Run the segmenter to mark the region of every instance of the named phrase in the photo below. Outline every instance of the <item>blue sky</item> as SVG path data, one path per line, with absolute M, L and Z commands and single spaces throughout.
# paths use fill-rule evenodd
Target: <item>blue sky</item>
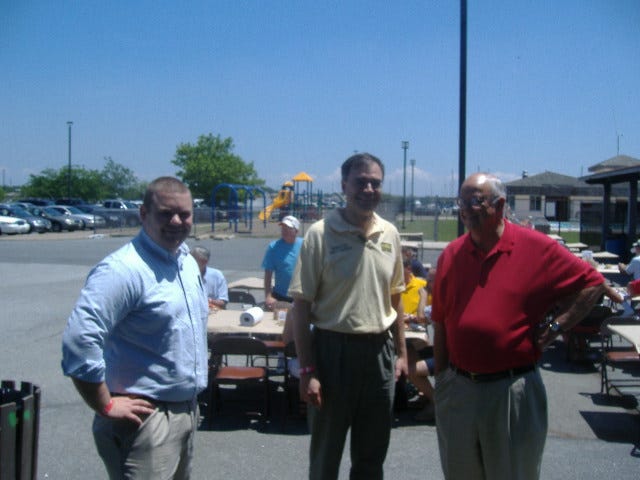
M 132 169 L 142 181 L 177 172 L 171 161 L 180 142 L 195 143 L 200 135 L 211 133 L 234 138 L 235 153 L 254 165 L 260 177 L 275 188 L 302 170 L 315 177 L 314 187 L 326 192 L 339 189 L 339 164 L 354 151 L 368 151 L 380 157 L 386 164 L 385 191 L 402 193 L 403 163 L 402 140 L 410 141 L 406 159 L 415 159 L 415 195 L 454 195 L 458 183 L 459 53 L 460 9 L 458 1 L 298 0 L 134 1 L 0 0 L 0 168 L 4 185 L 20 185 L 46 168 L 63 168 L 68 162 L 67 121 L 72 121 L 72 163 L 101 170 L 106 156 Z M 590 166 L 620 153 L 640 159 L 640 2 L 636 0 L 468 0 L 467 172 L 489 170 L 508 180 L 548 170 L 574 176 L 586 175 Z M 411 174 L 407 168 L 407 193 Z

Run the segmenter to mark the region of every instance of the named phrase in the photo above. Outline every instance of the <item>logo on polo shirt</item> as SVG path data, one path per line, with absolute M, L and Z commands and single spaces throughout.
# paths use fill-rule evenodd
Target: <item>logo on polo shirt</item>
M 391 243 L 385 242 L 381 242 L 381 250 L 384 252 L 391 253 L 392 251 L 392 247 Z

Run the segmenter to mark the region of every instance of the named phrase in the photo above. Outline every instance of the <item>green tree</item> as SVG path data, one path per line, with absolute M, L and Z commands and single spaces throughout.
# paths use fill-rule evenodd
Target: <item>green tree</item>
M 111 157 L 105 157 L 105 165 L 102 170 L 101 175 L 108 197 L 124 198 L 129 199 L 142 199 L 146 184 L 139 181 L 131 169 L 115 162 Z
M 70 185 L 71 196 L 83 198 L 88 201 L 94 201 L 98 199 L 105 190 L 102 183 L 100 172 L 95 170 L 88 170 L 82 167 L 76 167 L 72 166 L 70 173 L 67 167 L 63 167 L 58 170 L 49 168 L 44 170 L 38 175 L 30 175 L 30 180 L 21 188 L 21 195 L 31 197 L 56 198 L 67 197 Z
M 141 199 L 147 184 L 139 181 L 130 169 L 114 161 L 109 157 L 105 157 L 106 164 L 101 171 L 88 169 L 73 165 L 69 176 L 68 167 L 63 167 L 57 170 L 50 168 L 44 170 L 37 175 L 30 175 L 29 181 L 21 188 L 21 196 L 50 198 L 54 199 L 68 196 L 69 185 L 72 197 L 79 197 L 89 202 L 94 202 L 105 198 L 116 197 L 122 197 L 128 199 Z
M 203 198 L 209 200 L 214 187 L 221 183 L 230 183 L 257 186 L 264 186 L 264 180 L 258 178 L 257 173 L 254 168 L 253 162 L 246 163 L 238 156 L 232 153 L 234 147 L 232 137 L 223 139 L 218 135 L 201 135 L 195 145 L 187 143 L 180 144 L 177 148 L 175 157 L 171 162 L 179 168 L 176 175 L 189 186 L 194 198 Z

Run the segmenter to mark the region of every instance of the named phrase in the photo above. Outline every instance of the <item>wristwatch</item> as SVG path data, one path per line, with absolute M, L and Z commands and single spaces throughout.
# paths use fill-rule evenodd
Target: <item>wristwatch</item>
M 554 320 L 548 324 L 549 329 L 553 332 L 556 333 L 558 333 L 562 331 L 561 325 L 556 321 Z

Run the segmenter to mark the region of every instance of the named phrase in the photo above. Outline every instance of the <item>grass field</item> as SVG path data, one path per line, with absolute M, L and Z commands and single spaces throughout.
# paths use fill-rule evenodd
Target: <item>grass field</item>
M 405 218 L 405 228 L 402 230 L 402 222 L 400 218 L 395 222 L 396 226 L 401 233 L 413 233 L 422 232 L 424 240 L 447 241 L 451 241 L 457 237 L 458 221 L 456 217 L 439 217 L 437 223 L 433 217 L 419 217 L 411 221 L 410 218 Z M 568 232 L 562 231 L 560 234 L 567 243 L 579 242 L 579 232 Z

